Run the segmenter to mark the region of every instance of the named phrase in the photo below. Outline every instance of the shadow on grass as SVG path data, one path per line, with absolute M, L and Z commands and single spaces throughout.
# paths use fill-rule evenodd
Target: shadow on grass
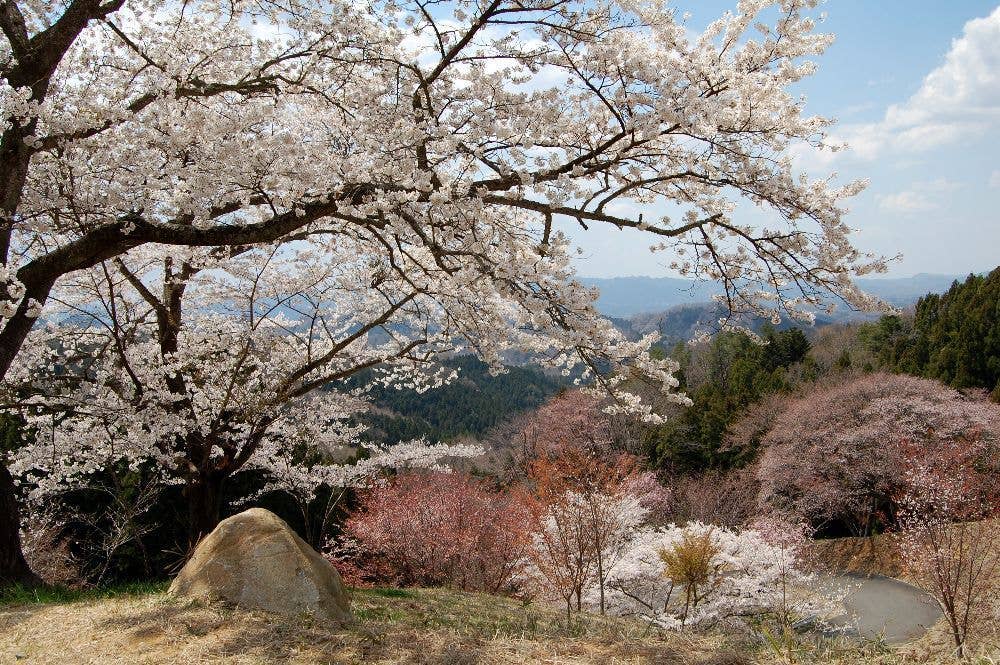
M 0 608 L 34 605 L 62 604 L 122 597 L 134 597 L 164 592 L 169 585 L 169 581 L 142 581 L 106 587 L 75 589 L 55 586 L 27 587 L 20 585 L 0 588 Z
M 366 594 L 388 598 L 415 598 L 416 594 L 405 589 L 395 588 L 372 588 L 368 589 L 352 589 L 351 592 L 354 593 Z

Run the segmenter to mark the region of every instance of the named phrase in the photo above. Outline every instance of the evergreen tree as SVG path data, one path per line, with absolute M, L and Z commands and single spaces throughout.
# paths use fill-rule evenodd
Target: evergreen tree
M 912 317 L 884 316 L 877 323 L 862 325 L 858 335 L 882 368 L 939 380 L 956 388 L 981 388 L 992 391 L 996 399 L 1000 396 L 1000 267 L 985 275 L 971 275 L 963 282 L 956 282 L 943 295 L 929 294 L 918 301 Z
M 721 445 L 728 425 L 751 404 L 770 394 L 792 390 L 794 386 L 787 370 L 794 365 L 801 365 L 808 376 L 815 370 L 809 356 L 810 344 L 802 330 L 795 328 L 778 331 L 768 324 L 760 332 L 766 344 L 757 344 L 744 334 L 731 332 L 718 333 L 705 348 L 693 353 L 687 345 L 676 346 L 672 355 L 681 365 L 681 371 L 676 374 L 694 403 L 662 426 L 647 429 L 645 445 L 650 455 L 658 465 L 677 471 L 690 471 L 737 466 L 747 462 L 743 457 L 745 451 L 727 450 Z

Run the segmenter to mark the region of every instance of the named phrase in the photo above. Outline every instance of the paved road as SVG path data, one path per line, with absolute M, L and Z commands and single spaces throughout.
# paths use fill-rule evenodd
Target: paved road
M 913 586 L 894 579 L 878 576 L 867 576 L 847 573 L 830 577 L 829 585 L 850 589 L 844 600 L 845 613 L 830 620 L 832 626 L 843 629 L 842 634 L 874 638 L 881 634 L 887 643 L 898 644 L 922 636 L 928 628 L 938 621 L 942 614 L 935 601 L 923 591 Z

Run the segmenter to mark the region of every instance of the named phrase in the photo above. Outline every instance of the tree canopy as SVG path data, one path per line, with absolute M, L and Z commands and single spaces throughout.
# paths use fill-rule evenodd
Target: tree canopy
M 693 401 L 693 406 L 678 413 L 666 423 L 647 429 L 647 448 L 656 464 L 678 471 L 704 470 L 710 468 L 726 468 L 751 461 L 755 451 L 751 448 L 724 446 L 726 430 L 750 405 L 774 393 L 787 392 L 794 388 L 801 376 L 789 376 L 789 368 L 800 365 L 807 374 L 811 366 L 809 356 L 810 342 L 799 328 L 778 331 L 766 326 L 762 332 L 763 346 L 740 332 L 722 332 L 704 344 L 691 348 L 682 343 L 673 352 L 680 361 L 682 385 Z
M 919 299 L 912 316 L 885 316 L 876 323 L 862 326 L 858 335 L 883 368 L 939 380 L 956 388 L 980 388 L 993 392 L 994 399 L 1000 400 L 1000 267 L 985 275 L 970 274 L 964 282 L 955 282 L 945 294 L 929 294 Z
M 789 151 L 801 143 L 824 147 L 828 119 L 807 115 L 795 89 L 833 37 L 815 33 L 815 0 L 745 1 L 697 35 L 663 3 L 458 1 L 451 3 L 266 0 L 262 2 L 129 0 L 70 0 L 62 5 L 4 0 L 0 16 L 0 375 L 11 394 L 22 395 L 18 379 L 55 365 L 41 320 L 71 329 L 86 292 L 73 289 L 89 278 L 107 305 L 134 303 L 135 329 L 116 327 L 117 312 L 101 314 L 105 376 L 119 375 L 121 385 L 99 384 L 136 415 L 154 398 L 163 417 L 150 430 L 177 433 L 162 423 L 193 413 L 182 402 L 193 399 L 201 413 L 222 413 L 225 378 L 243 396 L 262 385 L 258 378 L 286 375 L 256 413 L 275 413 L 330 378 L 366 344 L 346 321 L 393 340 L 412 368 L 441 351 L 470 350 L 495 368 L 509 350 L 532 354 L 557 372 L 581 371 L 613 398 L 609 410 L 659 418 L 628 386 L 642 378 L 673 403 L 689 403 L 677 390 L 674 360 L 649 358 L 652 337 L 629 342 L 593 309 L 595 293 L 574 280 L 566 224 L 607 226 L 644 234 L 684 275 L 719 280 L 728 314 L 802 318 L 830 292 L 861 308 L 877 306 L 852 283 L 852 277 L 884 269 L 884 261 L 854 249 L 843 203 L 865 186 L 797 173 Z M 176 330 L 173 299 L 189 288 L 209 296 L 201 318 L 224 311 L 228 282 L 208 277 L 231 274 L 251 295 L 310 292 L 311 260 L 258 281 L 270 257 L 291 258 L 303 245 L 336 273 L 340 298 L 307 302 L 306 315 L 283 309 L 218 325 L 218 330 L 286 327 L 289 339 L 269 341 L 283 350 L 251 380 L 238 371 L 210 381 L 186 380 L 196 394 L 181 391 L 161 322 Z M 5 468 L 0 487 L 0 581 L 28 577 L 16 549 L 18 517 Z M 206 353 L 244 363 L 267 355 L 241 352 L 247 344 L 199 343 L 200 324 L 181 331 L 180 361 Z M 235 431 L 209 427 L 227 458 L 242 460 L 255 446 L 229 450 L 237 430 L 261 435 L 260 427 L 236 417 Z M 743 198 L 776 213 L 763 227 L 737 217 L 735 202 Z M 323 352 L 289 355 L 293 346 L 321 332 Z M 216 443 L 200 442 L 203 458 L 215 456 Z M 307 319 L 324 325 L 297 337 Z M 154 329 L 159 349 L 144 355 Z M 152 441 L 162 451 L 177 442 Z

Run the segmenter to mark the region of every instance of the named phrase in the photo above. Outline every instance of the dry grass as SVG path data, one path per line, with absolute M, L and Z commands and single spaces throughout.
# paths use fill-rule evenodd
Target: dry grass
M 947 658 L 947 635 L 933 633 L 899 650 L 879 645 L 795 638 L 791 643 L 714 635 L 660 634 L 634 622 L 581 614 L 567 630 L 560 610 L 491 596 L 438 589 L 357 590 L 352 597 L 356 622 L 344 627 L 303 618 L 287 618 L 225 606 L 178 600 L 159 592 L 155 593 L 44 604 L 0 606 L 0 664 L 20 663 L 241 663 L 391 663 L 455 665 L 549 663 L 729 665 L 808 663 L 831 665 L 892 665 L 954 662 Z M 1000 651 L 986 647 L 979 665 L 1000 664 Z
M 840 538 L 813 541 L 810 545 L 811 558 L 817 562 L 822 568 L 837 571 L 846 571 L 869 575 L 875 574 L 898 578 L 905 577 L 905 566 L 900 554 L 896 535 L 886 534 L 865 538 Z
M 907 662 L 950 663 L 960 662 L 953 656 L 954 644 L 946 623 L 941 621 L 930 629 L 924 637 L 906 646 L 900 653 L 907 658 Z M 995 624 L 984 633 L 976 635 L 968 644 L 969 656 L 966 661 L 977 665 L 1000 665 L 1000 625 Z
M 751 662 L 734 656 L 721 639 L 675 635 L 643 635 L 644 628 L 635 623 L 584 615 L 567 631 L 557 611 L 502 598 L 436 589 L 355 592 L 352 605 L 358 621 L 349 626 L 336 626 L 301 618 L 289 619 L 242 609 L 175 600 L 164 594 L 60 604 L 0 608 L 0 663 L 395 663 L 471 665 L 475 663 L 700 663 L 718 665 Z

